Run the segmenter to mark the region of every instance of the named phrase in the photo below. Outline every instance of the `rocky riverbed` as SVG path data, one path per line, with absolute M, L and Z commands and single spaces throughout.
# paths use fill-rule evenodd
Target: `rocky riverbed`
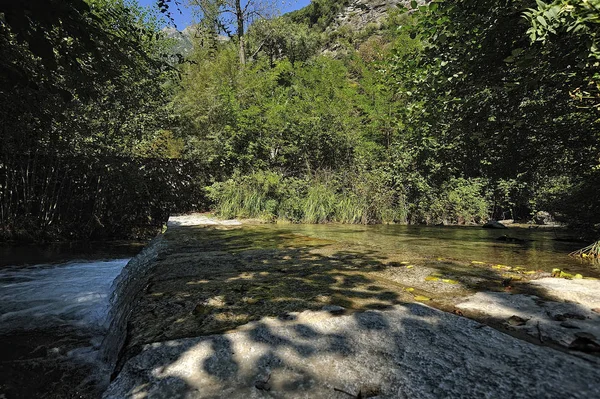
M 145 266 L 149 274 L 127 313 L 125 337 L 112 382 L 104 397 L 341 397 L 414 397 L 595 397 L 600 395 L 598 354 L 600 281 L 588 277 L 575 280 L 552 278 L 548 272 L 480 261 L 424 257 L 345 240 L 328 239 L 293 232 L 295 230 L 241 225 L 236 221 L 218 221 L 203 214 L 171 219 L 170 226 Z

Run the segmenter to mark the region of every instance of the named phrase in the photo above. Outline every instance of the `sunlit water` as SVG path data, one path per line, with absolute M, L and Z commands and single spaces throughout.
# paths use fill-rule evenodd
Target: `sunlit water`
M 107 318 L 112 282 L 121 271 L 129 259 L 116 259 L 101 261 L 78 261 L 61 264 L 49 264 L 30 266 L 7 267 L 0 269 L 0 333 L 22 330 L 31 330 L 41 327 L 45 329 L 53 327 L 59 328 L 67 326 L 84 329 L 101 333 Z
M 437 227 L 431 226 L 377 225 L 364 226 L 357 225 L 277 225 L 255 226 L 259 230 L 269 230 L 300 234 L 347 244 L 349 249 L 371 248 L 398 256 L 415 257 L 429 259 L 443 258 L 469 262 L 473 261 L 522 267 L 532 270 L 552 271 L 553 267 L 590 276 L 600 277 L 600 265 L 596 262 L 570 257 L 569 253 L 588 244 L 568 239 L 573 235 L 569 231 L 558 229 L 531 228 L 485 229 L 480 227 L 454 226 Z M 519 243 L 510 243 L 498 240 L 504 234 L 524 241 Z

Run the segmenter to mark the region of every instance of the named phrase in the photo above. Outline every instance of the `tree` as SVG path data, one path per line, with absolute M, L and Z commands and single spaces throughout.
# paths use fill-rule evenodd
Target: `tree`
M 299 61 L 304 62 L 317 53 L 319 39 L 317 34 L 310 30 L 307 26 L 295 23 L 286 18 L 278 18 L 274 19 L 257 21 L 249 32 L 249 43 L 252 50 L 252 58 L 256 58 L 261 52 L 269 57 L 270 65 L 273 66 L 275 61 L 285 58 L 289 59 L 292 63 Z
M 407 143 L 415 152 L 421 169 L 430 181 L 443 181 L 453 177 L 475 178 L 486 177 L 496 194 L 496 217 L 509 210 L 517 210 L 516 217 L 525 217 L 545 200 L 541 194 L 550 190 L 568 188 L 564 181 L 584 174 L 593 166 L 594 158 L 582 159 L 581 153 L 598 151 L 598 140 L 592 114 L 581 108 L 567 95 L 570 87 L 579 87 L 585 80 L 585 74 L 573 72 L 573 66 L 579 63 L 579 55 L 586 45 L 561 36 L 546 47 L 529 45 L 527 33 L 529 26 L 521 11 L 535 4 L 532 0 L 508 2 L 501 0 L 459 0 L 451 2 L 433 2 L 427 7 L 421 6 L 415 14 L 418 24 L 407 28 L 424 42 L 425 47 L 421 54 L 394 58 L 390 65 L 390 74 L 401 95 L 408 99 L 409 103 L 403 122 L 407 129 Z M 508 191 L 510 200 L 504 201 L 501 191 Z
M 555 0 L 549 3 L 538 0 L 535 7 L 529 9 L 524 14 L 531 25 L 527 32 L 532 42 L 550 43 L 566 35 L 576 41 L 587 45 L 587 54 L 579 55 L 580 62 L 573 65 L 582 72 L 586 74 L 587 80 L 584 85 L 577 87 L 572 87 L 570 91 L 571 96 L 585 106 L 589 106 L 600 113 L 600 0 Z M 575 45 L 573 49 L 579 49 Z
M 214 34 L 224 33 L 231 39 L 236 39 L 238 44 L 240 64 L 244 65 L 246 61 L 245 34 L 247 28 L 254 20 L 271 17 L 276 10 L 275 2 L 270 0 L 190 0 L 190 5 L 195 8 L 200 19 L 200 28 L 210 34 Z M 231 32 L 232 27 L 235 27 L 235 32 Z
M 173 124 L 167 107 L 177 76 L 174 68 L 163 55 L 169 44 L 160 33 L 158 16 L 122 0 L 59 0 L 39 1 L 30 0 L 21 2 L 3 2 L 0 17 L 0 181 L 0 235 L 38 237 L 83 237 L 114 232 L 121 236 L 129 234 L 128 223 L 160 223 L 170 203 L 167 176 L 175 171 L 168 164 L 139 159 L 138 146 Z M 151 191 L 159 191 L 166 194 L 161 200 Z

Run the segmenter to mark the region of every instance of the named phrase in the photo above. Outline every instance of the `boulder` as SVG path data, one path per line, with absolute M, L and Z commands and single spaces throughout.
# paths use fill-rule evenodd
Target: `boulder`
M 554 224 L 554 220 L 552 216 L 549 212 L 543 211 L 539 211 L 534 215 L 533 219 L 536 224 L 541 225 L 549 225 Z
M 483 225 L 483 228 L 496 229 L 506 229 L 507 227 L 503 224 L 499 222 L 494 220 L 491 220 L 489 221 Z

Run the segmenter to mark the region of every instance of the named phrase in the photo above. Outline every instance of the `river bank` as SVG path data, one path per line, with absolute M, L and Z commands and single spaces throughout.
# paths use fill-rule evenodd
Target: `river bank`
M 582 280 L 564 280 L 559 289 L 548 265 L 532 262 L 531 268 L 499 263 L 521 247 L 493 246 L 494 262 L 457 256 L 433 257 L 403 249 L 411 241 L 397 236 L 388 244 L 380 231 L 372 230 L 372 246 L 357 238 L 362 232 L 340 226 L 334 233 L 328 228 L 241 225 L 235 221 L 220 221 L 201 215 L 173 219 L 153 259 L 148 262 L 148 278 L 131 307 L 115 377 L 105 397 L 205 397 L 224 393 L 241 396 L 294 396 L 345 397 L 334 387 L 354 394 L 370 379 L 387 381 L 377 388 L 382 398 L 401 391 L 412 397 L 422 382 L 419 396 L 488 393 L 501 386 L 522 397 L 549 396 L 595 396 L 600 390 L 596 382 L 598 322 L 597 305 L 600 282 L 593 278 L 599 273 L 594 267 L 580 266 Z M 475 387 L 427 377 L 421 380 L 400 377 L 406 368 L 431 377 L 443 371 Z M 500 367 L 506 371 L 507 363 L 513 371 L 478 381 L 474 376 Z M 365 344 L 365 340 L 382 339 L 382 334 L 398 340 L 376 348 Z M 399 356 L 403 359 L 385 379 L 378 371 L 389 367 Z M 423 352 L 416 364 L 407 353 L 417 346 Z M 438 240 L 447 253 L 455 254 L 454 242 Z M 578 265 L 562 259 L 554 263 L 570 271 Z M 335 371 L 323 374 L 314 371 L 328 363 Z M 463 239 L 465 250 L 473 246 Z M 423 244 L 413 238 L 414 248 Z M 329 352 L 322 345 L 334 345 Z M 462 371 L 456 371 L 460 359 Z M 441 347 L 431 344 L 440 340 Z

